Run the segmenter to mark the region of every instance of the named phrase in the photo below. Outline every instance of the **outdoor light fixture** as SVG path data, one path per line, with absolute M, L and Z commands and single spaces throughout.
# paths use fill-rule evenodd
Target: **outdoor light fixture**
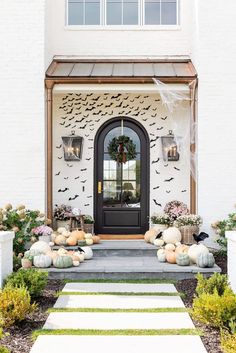
M 173 134 L 172 130 L 169 130 L 169 134 L 166 136 L 162 136 L 161 139 L 162 143 L 162 147 L 163 157 L 164 161 L 178 161 L 180 156 L 178 151 L 178 147 Z
M 81 160 L 82 154 L 83 137 L 75 135 L 75 131 L 72 131 L 72 134 L 69 136 L 64 136 L 62 137 L 64 153 L 64 160 L 67 161 L 77 161 Z

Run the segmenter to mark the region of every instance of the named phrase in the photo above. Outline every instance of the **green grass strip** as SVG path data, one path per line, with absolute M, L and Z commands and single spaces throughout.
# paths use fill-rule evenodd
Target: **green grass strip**
M 119 280 L 105 279 L 84 279 L 76 280 L 64 279 L 63 282 L 66 283 L 122 283 L 141 284 L 174 284 L 178 281 L 172 279 L 166 280 L 168 279 L 123 279 Z
M 56 296 L 60 296 L 62 295 L 66 296 L 71 295 L 92 295 L 96 296 L 101 295 L 107 295 L 126 296 L 179 296 L 183 297 L 184 295 L 184 293 L 174 292 L 175 293 L 165 292 L 79 292 L 75 291 L 69 292 L 60 291 L 56 293 Z
M 91 335 L 104 336 L 115 336 L 119 335 L 126 336 L 141 336 L 146 335 L 144 336 L 165 335 L 196 335 L 200 336 L 203 335 L 202 331 L 195 329 L 175 329 L 143 330 L 100 330 L 68 329 L 59 329 L 55 330 L 41 329 L 42 330 L 37 330 L 33 332 L 32 337 L 34 340 L 40 335 L 78 335 L 78 336 L 82 335 L 86 335 L 93 336 Z
M 189 312 L 189 309 L 185 308 L 159 308 L 139 309 L 116 309 L 96 308 L 50 308 L 46 311 L 49 313 L 58 312 L 87 312 L 108 313 L 163 313 L 172 312 L 174 313 Z

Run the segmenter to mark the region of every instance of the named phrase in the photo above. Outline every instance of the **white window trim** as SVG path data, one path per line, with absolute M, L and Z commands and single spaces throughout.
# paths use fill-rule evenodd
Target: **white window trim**
M 102 31 L 106 30 L 113 31 L 111 30 L 118 31 L 129 30 L 134 31 L 138 31 L 142 30 L 153 31 L 153 30 L 160 31 L 176 31 L 181 30 L 180 21 L 181 21 L 180 16 L 180 0 L 176 0 L 177 2 L 176 20 L 177 24 L 173 25 L 144 25 L 145 19 L 145 0 L 139 0 L 139 15 L 138 13 L 139 21 L 139 25 L 108 25 L 105 23 L 106 19 L 106 5 L 105 7 L 106 0 L 100 0 L 100 25 L 68 25 L 68 5 L 70 1 L 66 0 L 65 4 L 66 8 L 65 13 L 65 24 L 64 28 L 67 30 L 76 31 L 80 30 L 93 31 Z

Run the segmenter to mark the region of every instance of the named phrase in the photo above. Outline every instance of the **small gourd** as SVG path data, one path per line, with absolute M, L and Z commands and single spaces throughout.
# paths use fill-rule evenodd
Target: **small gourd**
M 92 239 L 93 235 L 90 233 L 86 233 L 85 235 L 85 239 Z
M 61 234 L 59 234 L 55 239 L 55 244 L 60 246 L 62 245 L 66 245 L 66 238 Z
M 73 261 L 71 257 L 69 256 L 59 256 L 53 260 L 53 263 L 54 267 L 59 268 L 68 268 L 73 266 Z
M 180 266 L 189 266 L 190 264 L 190 258 L 188 254 L 186 253 L 178 253 L 176 256 L 176 263 Z
M 67 256 L 68 255 L 68 251 L 66 249 L 62 248 L 60 248 L 57 252 L 59 256 Z
M 166 244 L 165 246 L 165 250 L 171 251 L 175 251 L 175 245 L 173 244 Z
M 87 245 L 85 240 L 78 240 L 78 246 L 82 247 Z
M 145 233 L 144 238 L 146 242 L 150 242 L 151 237 L 155 237 L 154 236 L 156 237 L 158 235 L 158 231 L 155 230 L 155 229 L 151 229 Z
M 33 250 L 37 250 L 42 253 L 45 254 L 49 251 L 51 250 L 51 249 L 48 243 L 43 241 L 38 241 L 36 242 L 31 246 L 30 251 Z
M 51 257 L 51 258 L 53 262 L 53 259 L 57 257 L 58 256 L 59 256 L 57 251 L 49 251 L 49 253 L 48 251 L 46 255 L 50 257 Z
M 189 248 L 188 246 L 184 244 L 181 244 L 177 246 L 176 249 L 176 254 L 184 253 L 188 253 Z
M 154 245 L 160 247 L 164 245 L 164 240 L 162 239 L 155 239 L 154 241 Z
M 212 253 L 202 253 L 198 255 L 197 260 L 197 266 L 201 268 L 210 268 L 214 267 L 215 261 L 214 257 Z
M 177 263 L 176 262 L 176 255 L 174 251 L 172 251 L 166 250 L 165 253 L 167 262 L 173 264 Z
M 166 254 L 164 249 L 159 249 L 157 252 L 157 257 L 159 262 L 166 262 Z
M 93 239 L 85 239 L 86 243 L 86 245 L 91 246 L 89 245 L 93 245 Z
M 69 236 L 66 240 L 66 244 L 70 246 L 74 246 L 77 245 L 77 238 L 73 236 Z
M 74 265 L 72 266 L 77 267 L 81 264 L 80 263 L 79 261 L 75 261 L 74 259 L 73 264 Z
M 60 227 L 57 229 L 57 233 L 61 234 L 66 231 L 68 230 L 64 227 Z
M 174 227 L 170 227 L 165 230 L 164 229 L 163 235 L 163 239 L 167 244 L 171 243 L 174 244 L 181 241 L 182 236 L 181 233 L 178 228 Z
M 89 260 L 90 259 L 93 257 L 93 253 L 92 249 L 88 246 L 84 246 L 86 247 L 81 247 L 81 248 L 84 252 L 85 260 Z
M 83 231 L 76 230 L 78 231 L 71 232 L 76 235 L 77 240 L 84 240 L 85 238 L 85 232 Z
M 75 253 L 74 253 L 69 256 L 71 256 L 73 261 L 80 261 L 80 260 L 79 256 Z
M 100 237 L 96 235 L 93 235 L 92 238 L 94 244 L 96 244 L 100 243 Z
M 42 254 L 40 255 L 34 256 L 33 263 L 35 267 L 40 268 L 47 268 L 51 266 L 52 262 L 52 261 L 51 257 L 47 255 Z
M 73 254 L 78 257 L 79 261 L 82 262 L 85 260 L 85 256 L 84 253 L 76 252 Z
M 70 232 L 66 230 L 67 231 L 62 232 L 62 235 L 66 238 L 70 237 L 71 233 Z
M 50 247 L 52 247 L 56 244 L 54 242 L 50 241 L 49 244 Z
M 32 261 L 30 259 L 26 258 L 22 258 L 21 261 L 21 266 L 24 268 L 31 268 L 32 266 Z
M 194 244 L 189 247 L 188 254 L 190 258 L 193 263 L 196 263 L 197 259 L 200 254 L 208 254 L 209 252 L 208 248 L 202 244 Z

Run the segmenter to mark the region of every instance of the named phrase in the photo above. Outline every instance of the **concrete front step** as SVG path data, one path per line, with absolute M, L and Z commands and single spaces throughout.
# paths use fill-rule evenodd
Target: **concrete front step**
M 100 330 L 144 330 L 173 329 L 193 329 L 195 328 L 189 314 L 185 313 L 173 313 L 169 312 L 165 313 L 101 313 L 95 312 L 91 313 L 75 312 L 56 312 L 50 314 L 43 328 L 52 330 L 63 329 Z
M 95 351 L 99 353 L 122 353 L 120 352 L 129 353 L 157 352 L 176 353 L 207 353 L 199 336 L 85 336 L 53 335 L 51 336 L 39 336 L 30 353 L 63 353 L 71 351 L 76 352 L 94 353 Z
M 163 293 L 177 293 L 176 287 L 172 284 L 148 284 L 116 283 L 86 283 L 80 282 L 82 283 L 67 283 L 63 288 L 62 292 L 72 292 L 107 293 L 158 293 L 156 292 Z
M 54 308 L 82 308 L 117 309 L 141 309 L 164 308 L 184 308 L 184 304 L 182 300 L 179 296 L 162 296 L 154 295 L 150 296 L 146 295 L 138 296 L 140 295 L 133 295 L 129 296 L 123 295 L 60 295 L 55 303 Z

